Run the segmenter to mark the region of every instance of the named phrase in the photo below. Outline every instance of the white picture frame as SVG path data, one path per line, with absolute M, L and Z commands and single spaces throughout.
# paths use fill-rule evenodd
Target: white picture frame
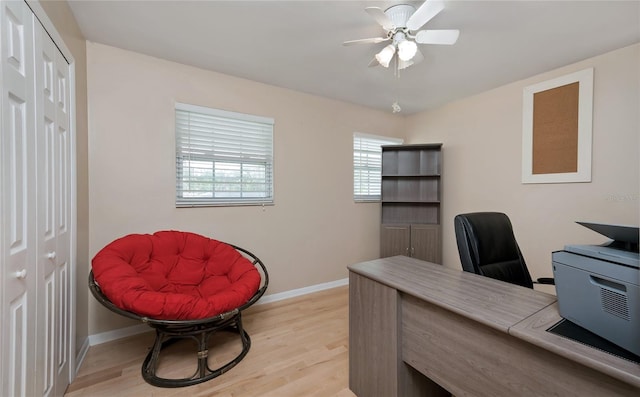
M 591 182 L 592 131 L 593 93 L 593 80 L 594 72 L 593 68 L 589 68 L 553 79 L 525 87 L 523 93 L 522 178 L 522 183 L 526 184 L 533 183 L 560 183 Z M 569 85 L 578 82 L 577 146 L 577 170 L 573 172 L 534 173 L 534 96 L 538 93 Z

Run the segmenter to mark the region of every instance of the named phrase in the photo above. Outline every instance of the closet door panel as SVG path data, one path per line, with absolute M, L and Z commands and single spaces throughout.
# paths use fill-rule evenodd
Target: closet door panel
M 35 51 L 36 105 L 37 164 L 38 218 L 37 228 L 38 250 L 38 283 L 41 287 L 42 295 L 38 301 L 37 338 L 37 353 L 36 372 L 44 375 L 36 378 L 36 387 L 45 397 L 55 394 L 56 364 L 56 335 L 57 317 L 56 313 L 57 299 L 57 276 L 55 271 L 56 251 L 55 240 L 57 171 L 56 162 L 57 130 L 56 126 L 55 97 L 55 49 L 52 43 L 43 36 L 42 27 L 38 24 L 34 24 Z
M 37 165 L 38 211 L 37 237 L 38 241 L 38 283 L 43 286 L 43 296 L 38 301 L 39 324 L 37 331 L 39 344 L 37 351 L 37 371 L 45 376 L 37 378 L 37 388 L 46 396 L 62 395 L 68 383 L 69 375 L 69 347 L 68 343 L 70 335 L 69 322 L 70 313 L 69 278 L 69 260 L 70 168 L 70 149 L 68 99 L 68 65 L 49 36 L 41 25 L 34 23 L 36 78 Z
M 34 186 L 35 180 L 34 153 L 32 149 L 35 141 L 34 129 L 33 45 L 32 30 L 33 22 L 30 10 L 21 2 L 2 2 L 0 13 L 1 26 L 0 37 L 2 96 L 0 100 L 2 106 L 0 147 L 2 203 L 1 207 L 2 227 L 1 235 L 3 281 L 2 296 L 1 348 L 5 363 L 2 369 L 2 388 L 0 394 L 14 396 L 31 396 L 36 394 L 31 377 L 35 360 L 35 332 L 36 274 L 35 255 L 36 249 L 34 227 L 36 218 Z
M 69 65 L 59 51 L 55 51 L 56 90 L 54 96 L 57 100 L 56 107 L 56 126 L 57 132 L 56 141 L 57 145 L 55 163 L 56 171 L 56 193 L 55 200 L 56 204 L 55 243 L 55 272 L 57 279 L 57 301 L 56 314 L 58 322 L 57 333 L 57 364 L 56 395 L 62 395 L 69 382 L 69 358 L 71 334 L 70 324 L 71 312 L 71 219 L 72 209 L 71 204 L 72 140 L 71 131 Z M 47 34 L 50 45 L 54 45 Z

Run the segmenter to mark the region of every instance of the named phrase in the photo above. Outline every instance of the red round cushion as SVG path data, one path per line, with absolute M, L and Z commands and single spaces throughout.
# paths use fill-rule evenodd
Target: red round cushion
M 192 233 L 175 231 L 163 231 L 152 234 L 131 234 L 116 240 L 104 247 L 92 260 L 94 279 L 106 297 L 119 308 L 139 315 L 161 320 L 190 320 L 208 318 L 235 309 L 247 302 L 260 287 L 261 277 L 257 269 L 249 260 L 228 244 Z

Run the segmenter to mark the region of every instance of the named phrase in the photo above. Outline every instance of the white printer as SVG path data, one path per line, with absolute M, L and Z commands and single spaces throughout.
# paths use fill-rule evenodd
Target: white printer
M 640 355 L 640 257 L 638 252 L 639 232 L 638 227 L 593 223 L 577 222 L 611 239 L 609 243 L 602 245 L 568 245 L 561 251 L 553 252 L 552 257 L 559 311 L 562 317 L 578 325 L 636 355 Z

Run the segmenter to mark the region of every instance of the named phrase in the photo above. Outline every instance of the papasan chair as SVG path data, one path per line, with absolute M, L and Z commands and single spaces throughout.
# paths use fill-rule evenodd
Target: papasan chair
M 241 315 L 243 310 L 255 303 L 265 292 L 268 285 L 268 273 L 261 260 L 245 249 L 193 233 L 177 231 L 162 231 L 152 234 L 131 234 L 118 239 L 105 246 L 92 260 L 92 269 L 89 276 L 89 288 L 96 299 L 113 312 L 146 323 L 156 330 L 155 341 L 142 366 L 142 378 L 151 385 L 162 387 L 176 387 L 189 386 L 210 380 L 226 372 L 240 362 L 250 350 L 251 342 L 248 333 L 243 329 Z M 193 339 L 197 344 L 197 370 L 191 377 L 172 379 L 160 377 L 156 373 L 162 349 L 181 339 Z M 218 368 L 211 369 L 208 362 L 209 350 L 208 345 L 211 335 L 222 330 L 237 333 L 242 343 L 242 349 L 237 356 Z

